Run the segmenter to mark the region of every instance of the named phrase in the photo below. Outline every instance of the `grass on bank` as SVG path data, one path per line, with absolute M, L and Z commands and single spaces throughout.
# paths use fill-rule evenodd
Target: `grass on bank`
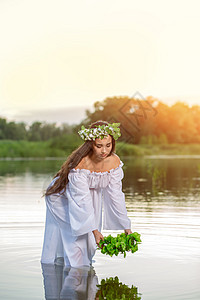
M 34 158 L 39 157 L 43 158 L 48 157 L 63 157 L 67 154 L 63 150 L 49 147 L 49 143 L 47 142 L 36 142 L 20 141 L 6 140 L 2 140 L 4 141 L 0 141 L 0 156 L 1 158 L 5 158 L 9 157 L 11 158 L 20 157 L 25 158 L 32 157 Z
M 51 157 L 65 157 L 69 155 L 72 151 L 82 144 L 82 140 L 81 142 L 77 140 L 73 141 L 70 137 L 62 142 L 58 139 L 57 141 L 51 140 L 44 142 L 30 142 L 26 141 L 0 140 L 0 158 L 14 158 L 18 157 L 27 158 L 31 157 L 35 158 L 40 157 L 40 158 Z M 156 155 L 200 155 L 200 144 L 171 144 L 147 145 L 143 144 L 141 145 L 137 145 L 127 144 L 123 142 L 116 142 L 116 154 L 124 156 L 133 156 Z
M 158 144 L 150 145 L 146 144 L 136 145 L 128 144 L 120 142 L 116 144 L 116 151 L 119 155 L 130 156 L 134 156 L 155 155 L 200 155 L 200 144 Z

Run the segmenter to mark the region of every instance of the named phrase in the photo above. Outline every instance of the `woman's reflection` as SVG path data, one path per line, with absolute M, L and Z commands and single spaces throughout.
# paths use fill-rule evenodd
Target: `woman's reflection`
M 45 294 L 45 300 L 56 300 L 60 299 L 65 300 L 94 300 L 98 289 L 97 285 L 98 283 L 98 279 L 93 268 L 94 267 L 71 268 L 65 268 L 61 265 L 45 264 L 41 264 L 43 273 Z

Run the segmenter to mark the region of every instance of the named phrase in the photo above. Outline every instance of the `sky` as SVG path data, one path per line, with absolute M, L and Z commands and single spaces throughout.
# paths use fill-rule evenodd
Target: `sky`
M 121 96 L 127 96 L 132 97 L 137 91 L 145 97 L 152 96 L 169 105 L 179 101 L 185 102 L 190 106 L 200 103 L 200 86 L 199 81 L 200 59 L 200 2 L 196 0 L 145 0 L 141 1 L 129 0 L 125 1 L 113 0 L 70 0 L 0 0 L 0 117 L 5 117 L 9 120 L 24 121 L 44 120 L 61 122 L 76 123 L 85 117 L 85 109 L 92 108 L 95 101 L 103 101 L 106 97 Z

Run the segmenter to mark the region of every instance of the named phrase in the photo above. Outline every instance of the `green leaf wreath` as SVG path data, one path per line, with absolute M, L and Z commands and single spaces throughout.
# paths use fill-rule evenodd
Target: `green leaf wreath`
M 124 233 L 120 234 L 119 234 L 115 237 L 111 237 L 113 236 L 109 235 L 99 242 L 99 246 L 98 249 L 101 250 L 101 253 L 112 256 L 115 255 L 117 256 L 120 253 L 124 254 L 124 259 L 126 256 L 126 252 L 130 251 L 133 253 L 137 251 L 138 249 L 138 244 L 142 242 L 140 238 L 140 234 L 136 232 L 133 233 L 128 235 Z

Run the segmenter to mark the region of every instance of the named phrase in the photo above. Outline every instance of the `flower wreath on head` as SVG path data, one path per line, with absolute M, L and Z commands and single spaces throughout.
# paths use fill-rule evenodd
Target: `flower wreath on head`
M 112 135 L 115 140 L 117 140 L 121 135 L 119 125 L 120 127 L 120 123 L 108 123 L 108 125 L 96 125 L 95 124 L 96 128 L 90 128 L 88 129 L 84 127 L 84 125 L 81 126 L 81 130 L 77 132 L 83 140 L 96 140 L 94 139 L 99 138 L 103 139 L 104 137 L 105 136 Z

